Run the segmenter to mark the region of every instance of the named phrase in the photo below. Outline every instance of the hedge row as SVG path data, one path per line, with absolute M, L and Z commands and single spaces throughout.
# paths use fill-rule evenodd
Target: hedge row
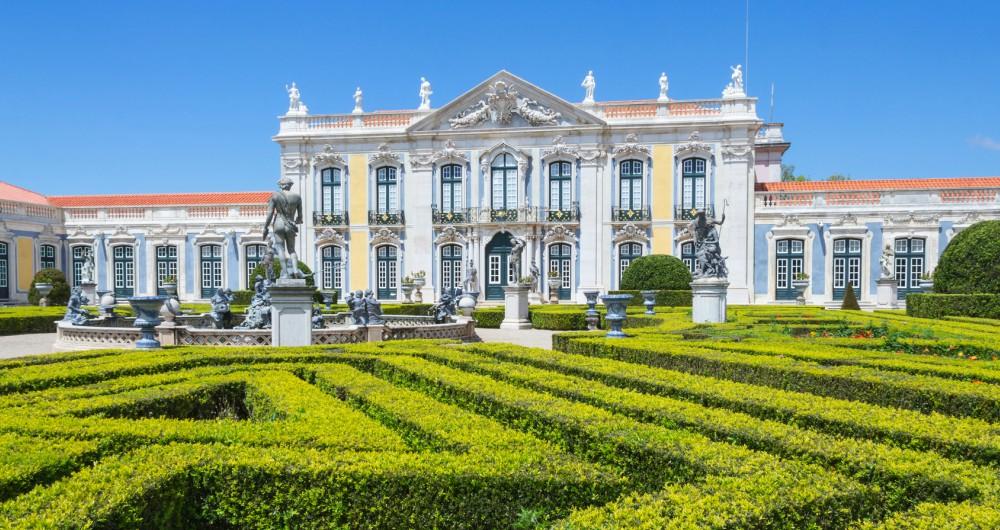
M 570 353 L 582 353 L 732 380 L 846 399 L 860 400 L 879 405 L 977 418 L 994 422 L 1000 420 L 1000 387 L 961 382 L 926 376 L 897 373 L 883 373 L 877 370 L 855 366 L 827 366 L 790 358 L 704 350 L 648 338 L 636 338 L 625 341 L 599 338 L 578 338 L 559 335 L 553 337 L 553 348 Z
M 1000 319 L 1000 294 L 909 294 L 906 300 L 907 304 L 906 311 L 909 316 L 935 319 L 950 316 L 958 316 L 993 319 Z
M 1000 528 L 1000 512 L 994 506 L 985 506 L 971 502 L 961 502 L 959 503 L 924 503 L 917 505 L 914 509 L 894 515 L 881 522 L 865 522 L 858 526 L 858 530 L 967 530 L 971 529 L 982 530 Z
M 678 426 L 701 433 L 714 440 L 735 442 L 774 454 L 821 464 L 827 469 L 834 469 L 848 476 L 870 476 L 870 480 L 891 493 L 886 505 L 894 509 L 906 506 L 915 499 L 956 500 L 979 498 L 1000 490 L 1000 484 L 991 470 L 958 461 L 950 461 L 936 454 L 894 447 L 869 441 L 838 437 L 771 420 L 764 420 L 742 413 L 606 385 L 600 382 L 514 363 L 498 362 L 493 358 L 455 351 L 440 354 L 428 353 L 434 360 L 530 389 L 590 404 L 643 421 L 670 428 Z
M 835 526 L 880 510 L 881 494 L 852 480 L 814 465 L 791 461 L 729 443 L 712 441 L 702 435 L 643 423 L 591 406 L 498 382 L 490 378 L 453 369 L 416 358 L 380 357 L 356 361 L 379 376 L 400 384 L 409 385 L 446 402 L 454 403 L 478 413 L 490 416 L 546 439 L 570 451 L 595 461 L 621 468 L 642 488 L 655 488 L 666 482 L 696 480 L 714 474 L 734 478 L 733 486 L 750 480 L 764 484 L 766 489 L 787 491 L 789 500 L 780 513 L 773 513 L 777 526 L 787 527 L 793 522 L 810 526 Z M 749 500 L 753 509 L 770 512 L 767 498 L 756 497 Z M 707 523 L 714 515 L 708 510 L 702 513 Z M 796 487 L 785 490 L 792 483 Z
M 586 306 L 572 305 L 565 306 L 555 305 L 553 306 L 529 306 L 529 317 L 535 329 L 563 331 L 586 330 Z M 475 310 L 472 314 L 478 328 L 499 328 L 504 316 L 504 307 L 488 307 Z M 601 319 L 599 326 L 603 326 L 603 318 L 604 312 L 602 308 L 599 312 Z
M 64 315 L 66 309 L 58 307 L 50 307 L 44 308 L 33 306 L 0 308 L 0 336 L 33 333 L 54 333 L 56 329 L 56 321 L 61 319 Z
M 655 299 L 657 307 L 670 307 L 685 306 L 690 307 L 692 304 L 692 290 L 658 290 Z M 633 294 L 632 298 L 627 305 L 634 306 L 642 306 L 644 300 L 639 290 L 618 290 L 616 291 L 609 291 L 609 294 Z

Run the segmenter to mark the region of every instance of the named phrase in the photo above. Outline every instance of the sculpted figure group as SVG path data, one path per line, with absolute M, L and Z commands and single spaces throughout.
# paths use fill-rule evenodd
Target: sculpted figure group
M 81 287 L 74 287 L 71 291 L 63 321 L 69 322 L 75 325 L 85 325 L 88 319 L 94 317 L 82 307 L 90 303 L 89 299 L 84 295 Z
M 348 294 L 345 301 L 352 315 L 355 324 L 360 326 L 375 325 L 383 325 L 385 322 L 382 316 L 381 304 L 375 297 L 371 290 L 362 291 L 358 290 L 353 293 Z

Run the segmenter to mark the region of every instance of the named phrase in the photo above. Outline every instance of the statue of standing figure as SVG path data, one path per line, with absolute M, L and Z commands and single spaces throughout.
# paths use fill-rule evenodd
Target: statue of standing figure
M 417 110 L 430 110 L 430 96 L 433 94 L 430 82 L 423 77 L 421 77 L 420 89 L 419 90 L 420 104 Z
M 532 260 L 529 271 L 532 280 L 531 285 L 531 292 L 538 292 L 540 276 L 540 272 L 539 268 L 536 263 Z
M 87 251 L 86 258 L 82 266 L 81 273 L 81 283 L 95 283 L 95 264 L 94 255 L 95 253 L 93 248 L 88 248 Z
M 288 113 L 292 114 L 296 113 L 305 114 L 308 110 L 305 104 L 300 100 L 300 92 L 295 83 L 294 80 L 290 86 L 286 85 L 286 89 L 289 99 L 289 104 Z
M 470 259 L 468 263 L 467 277 L 464 283 L 465 292 L 478 292 L 478 272 L 474 264 L 473 260 Z
M 725 213 L 723 208 L 721 219 L 717 221 L 703 210 L 697 212 L 687 229 L 693 235 L 695 250 L 695 265 L 694 278 L 727 278 L 728 272 L 724 258 L 721 253 L 719 227 L 725 222 Z
M 668 96 L 667 96 L 669 85 L 668 78 L 665 72 L 662 72 L 659 78 L 659 92 L 658 101 L 668 101 Z
M 363 97 L 363 93 L 359 85 L 353 95 L 355 106 L 352 113 L 359 114 L 364 112 L 362 107 Z
M 583 101 L 584 104 L 592 104 L 596 101 L 594 99 L 594 94 L 596 86 L 596 81 L 592 70 L 589 70 L 581 84 L 581 85 L 585 90 L 585 97 Z
M 895 278 L 894 263 L 894 250 L 890 244 L 886 244 L 886 245 L 882 252 L 880 259 L 881 275 L 881 279 L 891 279 Z
M 744 92 L 743 80 L 743 76 L 742 65 L 737 65 L 732 67 L 731 68 L 731 81 L 733 89 L 737 92 Z
M 292 180 L 287 177 L 283 177 L 277 182 L 280 190 L 273 193 L 268 202 L 263 233 L 264 239 L 268 239 L 269 235 L 273 233 L 277 243 L 281 268 L 280 279 L 298 279 L 304 277 L 297 265 L 298 261 L 295 248 L 298 225 L 302 223 L 302 202 L 299 195 L 290 191 L 293 184 Z
M 519 282 L 521 277 L 521 259 L 526 243 L 524 239 L 515 236 L 511 238 L 512 244 L 510 255 L 510 267 L 513 273 L 513 278 L 515 282 Z

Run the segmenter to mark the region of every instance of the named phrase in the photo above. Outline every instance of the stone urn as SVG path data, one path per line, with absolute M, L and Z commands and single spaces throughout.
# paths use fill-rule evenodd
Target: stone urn
M 933 279 L 921 279 L 919 284 L 922 289 L 926 292 L 933 292 L 933 287 L 934 283 Z
M 622 330 L 622 326 L 626 316 L 626 309 L 628 302 L 634 297 L 630 294 L 610 294 L 599 297 L 607 309 L 607 313 L 605 317 L 609 327 L 606 337 L 611 338 L 621 338 L 626 336 Z
M 646 309 L 644 314 L 649 315 L 655 315 L 654 306 L 655 308 L 655 299 L 658 291 L 654 290 L 643 290 L 639 292 L 643 298 L 643 304 Z
M 136 316 L 133 326 L 140 327 L 142 334 L 141 338 L 136 342 L 136 349 L 156 349 L 161 347 L 160 343 L 157 339 L 154 328 L 161 323 L 160 311 L 164 304 L 168 300 L 168 296 L 159 295 L 155 296 L 138 296 L 129 298 L 128 300 Z
M 463 316 L 471 317 L 474 310 L 477 304 L 478 292 L 465 292 L 460 298 L 458 302 L 458 308 L 461 312 Z
M 329 291 L 321 291 L 321 296 L 326 310 L 328 311 L 332 310 L 333 296 L 333 292 Z
M 807 278 L 805 279 L 793 279 L 791 283 L 792 287 L 797 290 L 798 294 L 796 299 L 797 305 L 805 305 L 805 294 L 807 289 L 809 285 L 809 279 Z
M 177 282 L 165 282 L 161 284 L 161 287 L 167 296 L 171 297 L 175 297 L 177 294 Z
M 96 291 L 98 298 L 95 302 L 107 317 L 113 317 L 116 301 L 113 291 L 107 290 L 102 291 Z
M 415 303 L 423 303 L 422 287 L 426 284 L 426 278 L 422 277 L 415 277 L 413 281 L 414 295 L 413 293 Z
M 403 304 L 412 304 L 413 302 L 412 298 L 411 298 L 415 288 L 415 285 L 411 283 L 401 283 L 401 289 L 404 297 Z
M 586 320 L 588 330 L 596 330 L 599 324 L 599 314 L 596 308 L 597 298 L 599 294 L 599 291 L 584 291 L 583 293 L 586 299 L 587 308 L 585 320 Z
M 551 304 L 559 304 L 559 295 L 558 293 L 559 289 L 557 284 L 551 284 L 549 290 L 549 295 L 548 302 Z
M 48 296 L 53 289 L 53 284 L 49 282 L 35 282 L 35 288 L 38 293 L 41 297 L 38 303 L 41 307 L 48 307 Z

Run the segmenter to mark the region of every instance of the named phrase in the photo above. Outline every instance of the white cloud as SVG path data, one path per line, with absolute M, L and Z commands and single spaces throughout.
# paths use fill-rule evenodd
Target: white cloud
M 969 139 L 969 143 L 977 147 L 995 151 L 1000 151 L 1000 141 L 994 139 L 983 135 L 977 135 Z

